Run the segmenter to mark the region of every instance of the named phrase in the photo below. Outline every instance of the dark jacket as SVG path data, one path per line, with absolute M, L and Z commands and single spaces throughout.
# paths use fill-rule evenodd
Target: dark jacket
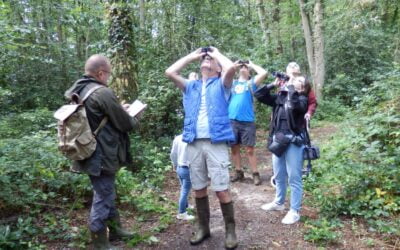
M 96 137 L 97 142 L 97 146 L 95 151 L 91 157 L 85 160 L 73 162 L 72 170 L 97 176 L 102 172 L 109 174 L 113 174 L 117 172 L 121 166 L 131 164 L 132 160 L 129 150 L 130 144 L 128 132 L 132 130 L 137 123 L 136 119 L 129 116 L 118 101 L 113 91 L 109 88 L 105 86 L 94 91 L 84 103 L 86 110 L 89 124 L 93 132 L 95 131 L 104 117 L 107 116 L 108 120 L 106 124 L 98 133 Z M 83 78 L 77 81 L 65 94 L 67 98 L 73 93 L 78 93 L 82 97 L 93 87 L 101 83 L 88 76 L 83 76 Z
M 259 101 L 272 107 L 273 107 L 273 114 L 270 129 L 271 136 L 273 134 L 282 128 L 286 128 L 290 125 L 290 129 L 297 135 L 303 131 L 304 125 L 304 116 L 307 111 L 308 105 L 308 101 L 306 95 L 301 95 L 296 91 L 294 89 L 293 85 L 289 86 L 287 92 L 280 91 L 278 94 L 271 94 L 271 91 L 274 87 L 273 83 L 262 87 L 257 90 L 254 94 L 255 98 Z M 289 124 L 281 123 L 277 122 L 284 116 L 284 121 L 288 120 Z M 285 104 L 287 107 L 287 111 L 285 111 Z M 290 117 L 287 117 L 287 113 Z

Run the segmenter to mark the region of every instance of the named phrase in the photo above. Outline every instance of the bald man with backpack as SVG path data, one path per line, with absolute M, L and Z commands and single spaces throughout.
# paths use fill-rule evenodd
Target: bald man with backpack
M 66 98 L 70 100 L 75 98 L 83 104 L 86 112 L 88 122 L 92 132 L 97 131 L 95 138 L 97 143 L 94 152 L 87 158 L 73 161 L 72 171 L 88 174 L 92 185 L 93 193 L 93 199 L 89 219 L 89 228 L 91 233 L 94 249 L 108 249 L 113 248 L 108 239 L 129 238 L 133 237 L 133 233 L 127 231 L 122 228 L 119 215 L 115 205 L 116 193 L 115 180 L 117 171 L 123 166 L 131 164 L 131 156 L 129 151 L 130 143 L 128 133 L 134 129 L 138 122 L 136 118 L 130 116 L 127 112 L 128 105 L 121 105 L 113 91 L 107 86 L 112 70 L 109 60 L 105 56 L 99 55 L 93 55 L 86 61 L 85 68 L 85 74 L 68 89 L 65 93 Z M 107 228 L 110 231 L 108 236 Z

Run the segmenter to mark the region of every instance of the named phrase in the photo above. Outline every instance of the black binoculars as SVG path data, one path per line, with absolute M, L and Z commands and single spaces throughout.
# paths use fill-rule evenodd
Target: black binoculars
M 208 45 L 207 47 L 202 47 L 201 50 L 202 53 L 212 52 L 212 47 L 211 49 Z
M 272 72 L 272 76 L 276 78 L 280 78 L 278 79 L 285 81 L 289 81 L 290 77 L 286 74 L 282 72 Z

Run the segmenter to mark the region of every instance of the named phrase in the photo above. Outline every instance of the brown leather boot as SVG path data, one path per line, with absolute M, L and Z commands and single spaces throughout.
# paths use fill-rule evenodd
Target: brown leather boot
M 233 182 L 242 181 L 244 180 L 244 172 L 241 170 L 235 170 L 235 174 L 232 179 L 231 181 Z
M 107 230 L 106 228 L 96 233 L 92 232 L 91 233 L 92 241 L 94 250 L 104 250 L 117 249 L 116 247 L 112 246 L 109 242 L 107 234 Z
M 209 237 L 210 237 L 210 230 L 209 226 L 210 214 L 209 203 L 208 196 L 207 196 L 200 198 L 196 198 L 196 206 L 197 214 L 196 229 L 194 235 L 191 237 L 190 242 L 192 245 L 196 245 L 201 243 L 201 242 Z
M 229 203 L 220 203 L 225 223 L 226 234 L 225 239 L 225 247 L 228 249 L 233 249 L 237 247 L 238 243 L 235 230 L 235 226 L 234 211 L 233 203 L 232 201 Z
M 261 185 L 261 183 L 260 174 L 258 172 L 254 172 L 253 175 L 253 179 L 254 185 L 259 186 L 257 185 Z

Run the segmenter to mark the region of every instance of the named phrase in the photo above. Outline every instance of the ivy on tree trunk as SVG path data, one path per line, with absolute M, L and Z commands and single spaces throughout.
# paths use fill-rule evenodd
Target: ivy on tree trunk
M 113 69 L 112 77 L 110 85 L 114 90 L 117 96 L 123 101 L 129 101 L 136 98 L 138 94 L 139 85 L 137 80 L 138 78 L 137 73 L 136 52 L 134 28 L 134 23 L 132 13 L 134 13 L 133 9 L 127 1 L 115 0 L 107 8 L 109 25 L 108 34 L 110 46 L 109 51 L 111 55 L 111 62 Z

